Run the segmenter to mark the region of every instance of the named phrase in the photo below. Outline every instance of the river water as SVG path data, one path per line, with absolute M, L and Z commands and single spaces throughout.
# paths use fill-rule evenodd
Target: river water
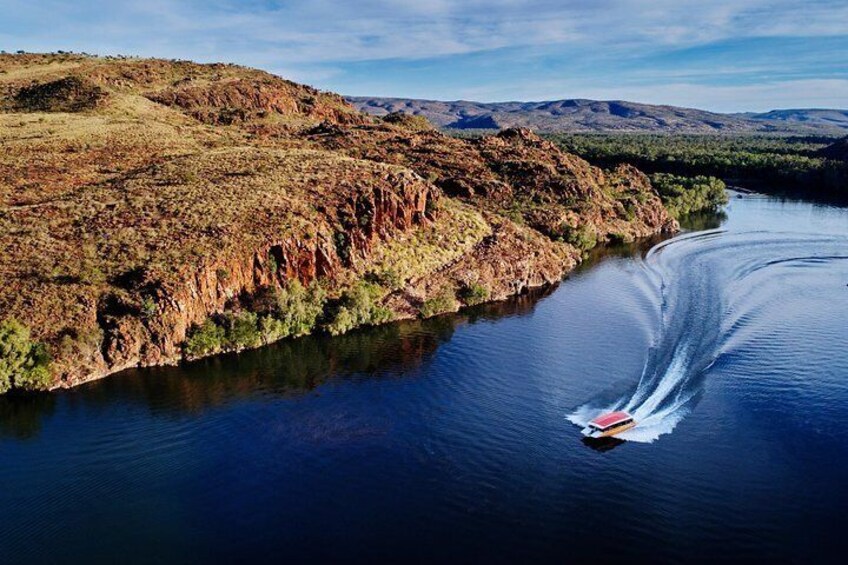
M 606 251 L 551 291 L 426 321 L 395 324 L 334 338 L 310 337 L 174 368 L 135 370 L 72 390 L 32 398 L 0 399 L 0 562 L 194 562 L 223 560 L 389 562 L 570 562 L 630 559 L 661 561 L 770 560 L 774 562 L 838 561 L 848 544 L 842 525 L 848 501 L 848 209 L 761 196 L 735 195 L 724 214 L 689 220 L 691 231 L 657 244 Z M 613 407 L 631 410 L 640 424 L 617 441 L 584 444 L 578 425 Z

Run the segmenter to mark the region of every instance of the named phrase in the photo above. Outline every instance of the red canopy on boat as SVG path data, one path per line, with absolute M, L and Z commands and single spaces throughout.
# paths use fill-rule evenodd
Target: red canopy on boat
M 601 428 L 605 428 L 621 421 L 632 418 L 629 413 L 622 411 L 617 411 L 605 414 L 604 414 L 594 419 L 591 423 Z

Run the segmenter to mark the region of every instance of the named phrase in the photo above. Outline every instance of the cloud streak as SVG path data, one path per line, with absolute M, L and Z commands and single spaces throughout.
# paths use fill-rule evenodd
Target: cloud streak
M 783 0 L 713 1 L 665 0 L 646 1 L 628 0 L 469 0 L 462 2 L 443 0 L 280 1 L 262 0 L 148 0 L 144 2 L 40 1 L 0 0 L 0 48 L 39 51 L 65 49 L 102 53 L 121 53 L 215 61 L 232 61 L 284 73 L 297 80 L 317 81 L 320 86 L 348 91 L 368 82 L 354 72 L 378 73 L 386 88 L 399 95 L 408 90 L 426 96 L 411 80 L 392 79 L 401 66 L 463 67 L 463 58 L 476 60 L 482 68 L 501 65 L 505 82 L 522 73 L 514 65 L 537 67 L 537 80 L 545 81 L 547 72 L 581 72 L 580 81 L 587 86 L 607 78 L 599 73 L 616 60 L 629 62 L 630 69 L 616 68 L 626 82 L 638 74 L 687 72 L 687 60 L 657 61 L 663 54 L 702 49 L 742 39 L 770 40 L 848 38 L 848 5 L 843 1 L 819 0 L 802 3 Z M 438 73 L 430 73 L 431 91 L 468 90 L 481 78 L 467 71 L 464 79 L 443 80 Z M 575 61 L 572 70 L 560 63 L 541 64 L 558 58 Z M 491 86 L 487 99 L 505 87 L 486 80 Z M 846 69 L 831 69 L 830 78 Z M 762 55 L 751 66 L 763 66 Z
M 569 92 L 568 97 L 604 100 L 625 100 L 656 104 L 701 108 L 719 112 L 733 112 L 744 111 L 763 112 L 775 109 L 808 108 L 845 108 L 848 100 L 848 79 L 811 79 L 772 82 L 746 85 L 707 85 L 690 82 L 659 82 L 649 85 L 639 85 L 595 87 L 571 84 L 566 81 L 562 82 L 544 83 L 524 92 L 514 91 L 502 99 L 541 101 L 561 98 L 563 92 Z M 485 92 L 471 89 L 463 92 L 458 98 L 476 100 L 485 97 Z

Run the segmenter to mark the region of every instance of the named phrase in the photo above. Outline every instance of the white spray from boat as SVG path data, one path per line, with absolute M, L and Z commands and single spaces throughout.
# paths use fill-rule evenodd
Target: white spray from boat
M 578 408 L 568 416 L 568 420 L 581 427 L 585 427 L 591 420 L 601 414 L 619 410 L 623 410 L 631 414 L 637 423 L 636 427 L 616 435 L 620 439 L 639 442 L 650 443 L 664 434 L 670 433 L 674 428 L 688 413 L 688 406 L 697 393 L 686 387 L 688 358 L 688 347 L 682 345 L 675 354 L 671 363 L 659 379 L 647 379 L 644 372 L 635 391 L 629 398 L 625 397 L 611 404 L 600 404 L 588 403 Z
M 645 260 L 656 263 L 653 267 L 646 263 L 648 280 L 658 283 L 661 307 L 661 326 L 635 389 L 612 402 L 597 400 L 586 403 L 567 416 L 569 421 L 584 428 L 591 420 L 604 413 L 620 410 L 630 413 L 638 424 L 634 427 L 615 436 L 620 439 L 649 443 L 670 432 L 689 412 L 700 391 L 700 374 L 712 361 L 717 323 L 721 313 L 718 297 L 714 295 L 715 285 L 705 284 L 701 271 L 696 267 L 701 255 L 696 252 L 676 253 L 660 262 L 660 251 L 666 250 L 671 242 L 665 242 L 651 250 Z M 718 235 L 715 231 L 672 240 L 678 249 L 714 240 Z M 671 276 L 663 274 L 671 272 L 677 283 L 670 285 L 666 282 Z
M 740 288 L 758 288 L 746 280 L 776 269 L 808 268 L 845 260 L 846 239 L 842 236 L 765 232 L 727 233 L 716 230 L 677 237 L 654 246 L 643 261 L 645 280 L 641 288 L 655 290 L 660 313 L 660 323 L 638 383 L 628 393 L 606 394 L 577 408 L 566 418 L 581 428 L 603 413 L 620 410 L 628 411 L 637 423 L 635 427 L 616 435 L 619 439 L 649 443 L 670 432 L 692 411 L 702 391 L 705 375 L 724 349 L 728 340 L 744 331 L 756 302 L 756 294 L 734 290 Z

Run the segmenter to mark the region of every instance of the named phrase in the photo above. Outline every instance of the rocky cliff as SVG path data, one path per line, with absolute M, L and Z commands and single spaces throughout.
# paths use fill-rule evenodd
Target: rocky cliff
M 510 130 L 471 142 L 447 137 L 421 121 L 393 115 L 381 120 L 358 112 L 340 98 L 251 69 L 175 61 L 95 58 L 71 55 L 0 55 L 0 321 L 19 321 L 50 354 L 48 386 L 70 386 L 134 366 L 174 363 L 188 357 L 250 347 L 313 330 L 339 333 L 352 327 L 406 317 L 427 316 L 558 282 L 596 242 L 631 239 L 675 228 L 645 176 L 630 167 L 606 173 L 523 130 Z M 25 388 L 13 368 L 7 377 L 11 387 Z

